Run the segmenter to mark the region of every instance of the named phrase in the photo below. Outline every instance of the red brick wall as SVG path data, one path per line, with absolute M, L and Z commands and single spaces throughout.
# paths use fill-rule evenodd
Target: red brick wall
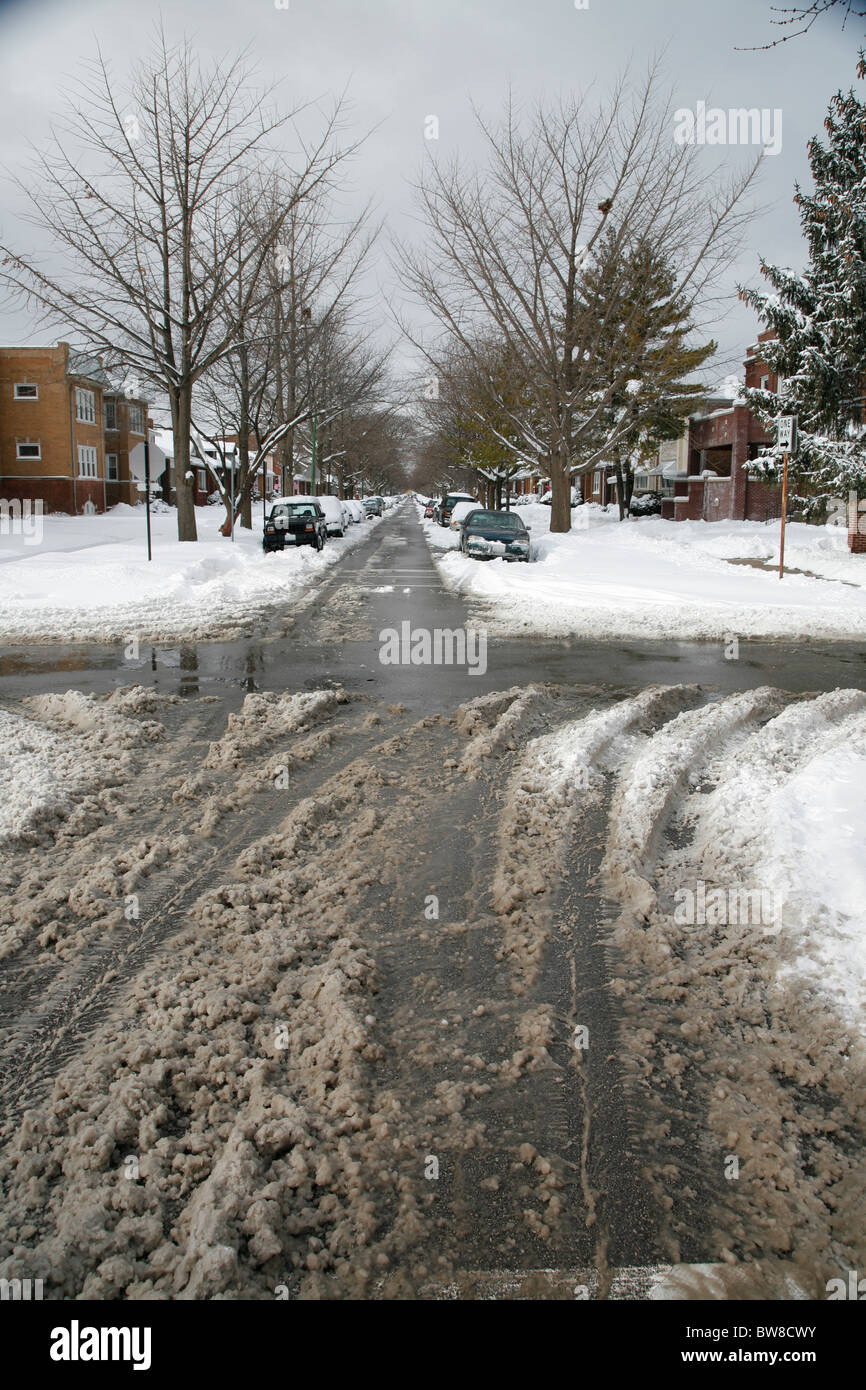
M 688 491 L 687 506 L 681 510 L 677 508 L 677 519 L 699 520 L 703 518 L 704 486 L 704 480 L 700 478 L 689 478 L 688 483 Z
M 72 514 L 74 510 L 73 499 L 73 483 L 71 478 L 36 478 L 20 479 L 0 478 L 0 492 L 5 500 L 42 500 L 45 514 L 60 513 Z
M 778 485 L 774 486 L 750 478 L 746 485 L 745 506 L 745 519 L 763 522 L 781 518 L 781 490 Z

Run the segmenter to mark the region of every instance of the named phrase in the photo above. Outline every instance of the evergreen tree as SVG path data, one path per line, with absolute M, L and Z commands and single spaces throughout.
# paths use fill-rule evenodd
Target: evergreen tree
M 822 515 L 830 498 L 866 490 L 866 431 L 864 427 L 864 371 L 866 367 L 866 108 L 852 90 L 834 95 L 825 120 L 826 141 L 813 137 L 807 149 L 815 191 L 809 196 L 797 183 L 794 196 L 808 250 L 808 264 L 802 275 L 761 261 L 761 269 L 773 293 L 741 288 L 741 297 L 754 308 L 775 337 L 761 346 L 765 362 L 780 377 L 778 393 L 751 388 L 746 392 L 748 405 L 774 437 L 778 416 L 799 416 L 801 451 L 792 468 L 791 482 L 795 498 L 807 513 Z M 782 453 L 772 444 L 750 466 L 751 472 L 772 482 L 779 478 Z M 866 64 L 861 51 L 857 78 L 866 77 Z
M 688 344 L 694 329 L 691 307 L 685 296 L 677 293 L 676 269 L 646 241 L 641 241 L 625 256 L 618 250 L 615 233 L 611 231 L 597 258 L 584 270 L 583 295 L 587 307 L 607 305 L 611 325 L 603 357 L 599 358 L 597 387 L 600 397 L 609 396 L 600 417 L 598 437 L 614 438 L 611 461 L 616 473 L 620 520 L 630 509 L 634 483 L 634 466 L 655 454 L 661 441 L 680 438 L 687 416 L 693 412 L 705 388 L 688 380 L 716 350 L 716 343 Z M 627 380 L 608 396 L 610 384 L 621 379 L 624 363 L 628 368 Z

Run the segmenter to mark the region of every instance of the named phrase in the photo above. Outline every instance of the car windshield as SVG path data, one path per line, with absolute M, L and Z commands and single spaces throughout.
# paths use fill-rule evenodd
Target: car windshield
M 469 514 L 466 524 L 471 528 L 478 527 L 486 529 L 496 529 L 510 531 L 522 530 L 522 524 L 518 518 L 511 514 L 502 512 L 478 510 Z
M 298 516 L 313 516 L 315 512 L 314 506 L 309 503 L 287 503 L 273 509 L 271 516 L 283 515 Z

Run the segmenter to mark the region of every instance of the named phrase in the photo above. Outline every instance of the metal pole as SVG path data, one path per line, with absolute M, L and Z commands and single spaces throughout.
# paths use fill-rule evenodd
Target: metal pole
M 785 452 L 783 466 L 781 531 L 779 575 L 780 581 L 784 576 L 784 555 L 787 497 L 788 469 L 788 454 Z
M 234 541 L 235 507 L 235 478 L 234 457 L 232 457 L 231 464 L 231 540 Z
M 147 433 L 145 433 L 144 446 L 145 479 L 146 493 L 146 521 L 147 541 L 148 561 L 152 561 L 151 530 L 150 505 L 150 466 L 149 443 Z M 147 421 L 145 423 L 147 429 Z

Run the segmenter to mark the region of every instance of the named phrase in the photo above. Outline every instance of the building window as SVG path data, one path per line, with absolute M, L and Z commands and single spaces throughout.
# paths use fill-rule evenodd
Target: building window
M 602 475 L 600 471 L 595 471 L 593 477 L 593 495 L 599 495 L 601 491 L 601 483 Z
M 105 429 L 108 431 L 117 431 L 117 412 L 116 401 L 112 400 L 105 400 Z
M 22 383 L 15 383 L 14 388 L 14 399 L 19 400 L 38 400 L 38 387 L 36 384 Z
M 129 426 L 130 432 L 145 435 L 145 414 L 143 406 L 134 404 L 129 406 Z
M 94 478 L 98 477 L 97 458 L 97 449 L 93 446 L 83 446 L 79 445 L 78 450 L 79 478 Z
M 203 492 L 206 490 L 207 482 L 207 475 L 205 469 L 197 469 L 197 484 L 199 491 Z
M 17 458 L 20 460 L 37 460 L 41 459 L 41 447 L 39 442 L 33 443 L 29 442 L 23 443 L 19 442 L 17 445 Z
M 95 392 L 81 388 L 76 388 L 76 418 L 78 422 L 95 424 L 96 418 Z
M 118 458 L 118 454 L 106 454 L 106 476 L 108 481 L 118 481 L 119 477 Z

